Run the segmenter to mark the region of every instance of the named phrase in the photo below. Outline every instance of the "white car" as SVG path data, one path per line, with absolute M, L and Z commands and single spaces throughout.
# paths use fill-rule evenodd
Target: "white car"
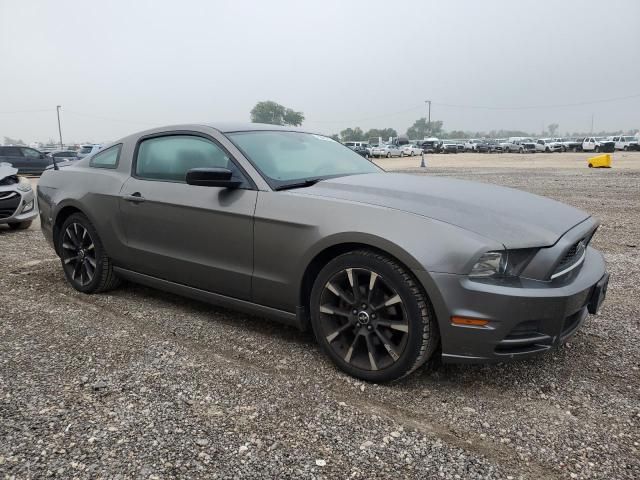
M 475 151 L 476 149 L 476 144 L 481 143 L 481 140 L 477 139 L 468 139 L 464 144 L 464 150 L 467 151 Z
M 626 136 L 621 135 L 617 136 L 614 136 L 610 138 L 614 142 L 616 150 L 625 150 L 623 151 L 632 150 L 638 150 L 638 145 L 639 143 L 637 138 L 633 136 Z
M 582 144 L 582 151 L 593 151 L 597 153 L 602 152 L 613 152 L 615 148 L 615 143 L 611 140 L 609 140 L 597 137 L 584 137 Z
M 536 152 L 544 152 L 548 153 L 555 152 L 561 152 L 564 150 L 564 146 L 559 142 L 553 139 L 549 138 L 539 139 L 536 141 L 535 148 Z
M 77 157 L 79 158 L 83 158 L 97 152 L 98 151 L 102 148 L 102 144 L 88 144 L 86 145 L 82 145 L 81 144 L 80 149 L 77 153 Z
M 401 147 L 401 156 L 411 156 L 420 155 L 422 152 L 422 148 L 421 148 L 414 144 L 407 144 Z

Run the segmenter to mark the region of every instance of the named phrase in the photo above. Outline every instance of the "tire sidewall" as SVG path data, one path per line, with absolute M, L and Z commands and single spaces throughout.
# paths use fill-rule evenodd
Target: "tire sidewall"
M 326 265 L 319 273 L 314 284 L 310 299 L 310 312 L 311 324 L 316 338 L 322 349 L 340 369 L 353 376 L 371 382 L 389 382 L 400 378 L 412 369 L 419 356 L 424 341 L 423 334 L 424 330 L 422 313 L 418 302 L 402 275 L 387 263 L 379 260 L 374 256 L 351 252 L 337 257 Z M 326 340 L 320 321 L 320 314 L 319 309 L 320 297 L 326 284 L 334 275 L 348 268 L 362 268 L 374 271 L 397 291 L 402 300 L 409 325 L 408 339 L 405 348 L 397 361 L 386 369 L 379 371 L 363 370 L 347 363 L 337 355 Z M 428 341 L 433 342 L 435 336 L 431 335 Z
M 74 213 L 67 218 L 62 225 L 56 242 L 65 278 L 70 285 L 77 290 L 84 293 L 90 293 L 98 289 L 102 276 L 104 264 L 103 260 L 105 252 L 97 232 L 91 223 L 85 215 L 80 213 Z M 62 245 L 64 233 L 70 224 L 77 223 L 83 226 L 88 232 L 94 244 L 96 255 L 96 266 L 93 278 L 90 282 L 83 286 L 72 280 L 65 267 L 64 260 L 62 256 L 63 249 Z

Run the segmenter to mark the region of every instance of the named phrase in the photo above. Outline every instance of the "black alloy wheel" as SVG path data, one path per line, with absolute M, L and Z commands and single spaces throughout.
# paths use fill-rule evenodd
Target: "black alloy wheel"
M 68 225 L 63 232 L 61 256 L 64 268 L 68 278 L 81 287 L 88 285 L 94 279 L 97 264 L 95 246 L 90 234 L 82 224 L 74 222 Z
M 113 271 L 113 265 L 111 260 L 107 255 L 97 232 L 86 216 L 80 213 L 76 213 L 71 215 L 63 222 L 58 231 L 56 239 L 57 252 L 60 257 L 66 279 L 73 288 L 84 293 L 95 293 L 110 290 L 120 285 L 120 280 Z
M 434 316 L 426 296 L 416 282 L 403 267 L 387 257 L 368 251 L 356 251 L 339 256 L 328 264 L 319 274 L 314 285 L 311 300 L 312 325 L 317 339 L 323 348 L 340 368 L 352 375 L 368 381 L 384 382 L 398 379 L 419 367 L 431 356 L 439 340 Z

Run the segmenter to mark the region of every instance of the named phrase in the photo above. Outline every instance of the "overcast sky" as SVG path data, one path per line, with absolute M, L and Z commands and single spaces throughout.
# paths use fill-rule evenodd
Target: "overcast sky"
M 349 1 L 343 0 L 195 1 L 128 1 L 0 0 L 0 135 L 32 141 L 57 137 L 55 106 L 61 104 L 64 141 L 109 140 L 156 125 L 217 120 L 248 121 L 251 108 L 259 100 L 272 100 L 305 113 L 304 127 L 331 134 L 347 127 L 392 127 L 403 133 L 419 116 L 426 116 L 425 99 L 432 99 L 432 120 L 443 120 L 445 129 L 484 130 L 507 128 L 538 132 L 548 123 L 559 122 L 561 132 L 591 129 L 592 113 L 596 130 L 640 129 L 640 1 L 471 1 Z M 557 106 L 626 97 L 635 98 L 578 106 Z

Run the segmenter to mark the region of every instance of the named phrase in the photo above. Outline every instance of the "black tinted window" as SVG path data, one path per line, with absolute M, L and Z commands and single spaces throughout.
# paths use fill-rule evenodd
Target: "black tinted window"
M 0 147 L 0 155 L 7 156 L 22 156 L 21 152 L 19 148 L 20 147 Z
M 184 182 L 188 170 L 195 168 L 228 168 L 235 171 L 234 166 L 225 152 L 213 142 L 205 138 L 185 135 L 170 136 L 151 138 L 141 142 L 138 149 L 135 172 L 137 177 L 149 179 Z
M 100 152 L 92 157 L 91 156 L 90 165 L 91 167 L 100 168 L 116 168 L 118 164 L 121 147 L 121 145 L 116 145 Z
M 41 156 L 40 152 L 36 150 L 29 148 L 21 148 L 21 149 L 23 156 L 28 158 L 35 159 L 39 159 Z

